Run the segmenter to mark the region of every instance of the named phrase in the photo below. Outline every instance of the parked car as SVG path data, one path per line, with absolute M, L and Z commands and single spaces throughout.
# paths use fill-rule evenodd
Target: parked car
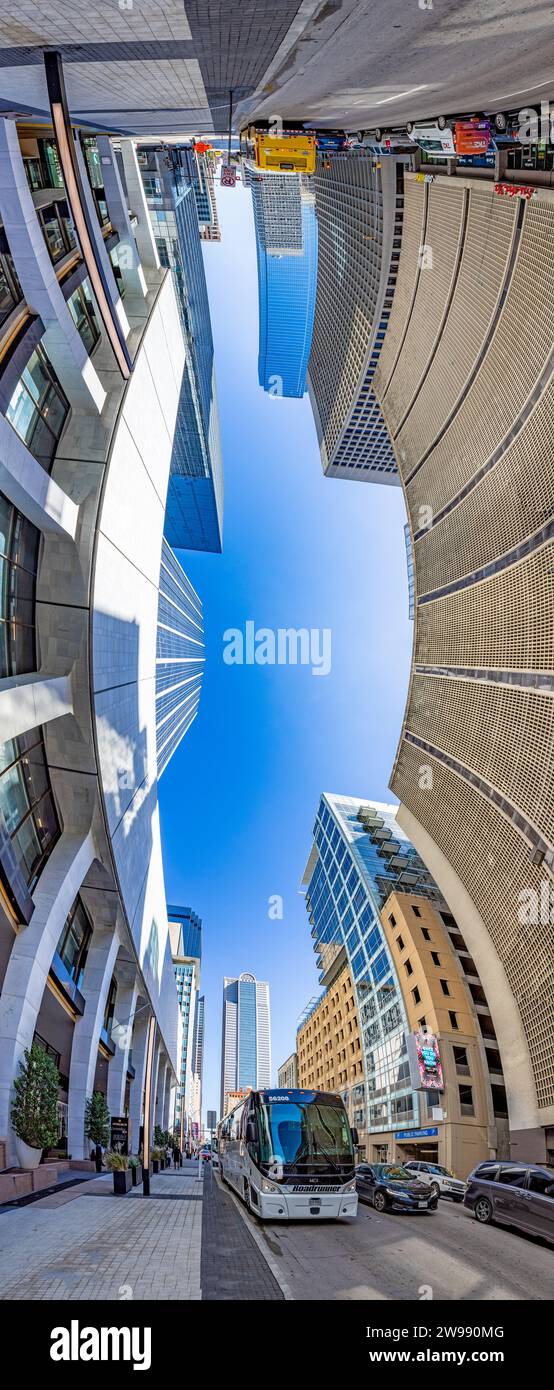
M 411 1160 L 406 1162 L 404 1166 L 435 1192 L 438 1196 L 447 1196 L 457 1203 L 462 1203 L 466 1187 L 466 1183 L 445 1167 L 434 1163 L 416 1160 Z
M 468 1177 L 464 1203 L 480 1224 L 499 1222 L 547 1240 L 554 1243 L 554 1167 L 513 1161 L 500 1162 L 492 1160 L 478 1165 Z
M 425 1210 L 430 1211 L 436 1210 L 438 1203 L 438 1195 L 430 1190 L 429 1186 L 418 1179 L 403 1165 L 378 1163 L 372 1164 L 362 1163 L 356 1167 L 356 1188 L 360 1198 L 370 1201 L 378 1212 L 389 1211 Z
M 343 151 L 350 147 L 350 142 L 344 131 L 328 130 L 322 130 L 306 127 L 307 133 L 315 136 L 317 150 L 323 152 Z
M 440 116 L 436 121 L 407 122 L 406 128 L 409 139 L 429 155 L 436 158 L 454 158 L 458 155 L 477 155 L 486 153 L 491 143 L 492 136 L 490 120 L 471 117 L 464 119 L 449 119 Z
M 211 1149 L 208 1145 L 204 1145 L 199 1152 L 199 1158 L 203 1161 L 211 1161 L 212 1155 Z

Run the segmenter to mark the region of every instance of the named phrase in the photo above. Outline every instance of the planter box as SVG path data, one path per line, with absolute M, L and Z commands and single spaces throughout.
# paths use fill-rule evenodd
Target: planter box
M 131 1171 L 128 1169 L 124 1170 L 113 1170 L 114 1193 L 117 1195 L 125 1195 L 131 1189 L 132 1181 Z
M 128 1171 L 131 1173 L 132 1185 L 134 1187 L 139 1185 L 142 1181 L 142 1168 L 138 1165 L 131 1165 Z
M 164 1171 L 166 1166 L 166 1162 L 165 1159 L 161 1159 L 160 1162 L 160 1171 Z
M 160 1160 L 153 1158 L 151 1167 L 154 1174 L 159 1173 L 160 1169 Z

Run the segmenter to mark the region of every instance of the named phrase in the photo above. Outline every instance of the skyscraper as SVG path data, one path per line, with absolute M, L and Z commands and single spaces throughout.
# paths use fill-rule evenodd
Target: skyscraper
M 305 175 L 252 171 L 250 184 L 252 193 L 257 254 L 259 303 L 259 347 L 258 372 L 260 385 L 272 395 L 290 397 L 302 397 L 306 388 L 307 368 L 313 329 L 317 268 L 317 226 L 315 212 L 315 198 L 311 179 Z
M 300 1026 L 298 1046 L 301 1084 L 339 1087 L 371 1159 L 390 1157 L 393 1146 L 408 1142 L 418 1128 L 433 1127 L 432 1139 L 452 1161 L 452 1143 L 465 1155 L 466 1171 L 488 1152 L 493 1123 L 501 1132 L 505 1114 L 502 1075 L 487 1000 L 477 979 L 473 1007 L 463 976 L 476 970 L 471 959 L 454 958 L 461 944 L 455 923 L 437 885 L 398 823 L 394 806 L 324 793 L 319 803 L 312 848 L 302 882 L 322 984 L 327 994 L 310 1005 Z M 467 1101 L 458 1096 L 453 1055 L 449 1050 L 449 1073 L 454 1079 L 448 1123 L 471 1121 L 469 1133 L 440 1133 L 431 1108 L 440 1108 L 440 1094 L 429 1098 L 413 1085 L 408 1044 L 414 1028 L 434 1025 L 439 1007 L 441 1035 L 450 1048 L 460 1041 L 471 1055 L 471 1067 L 465 1058 L 461 1092 L 471 1090 L 472 1115 Z M 321 1021 L 325 1010 L 325 1027 L 335 1025 L 330 1047 L 316 1056 L 313 1015 Z M 425 931 L 413 942 L 408 921 L 423 924 Z M 493 1073 L 501 1084 L 495 1109 L 490 1087 Z M 420 962 L 436 943 L 437 959 L 428 967 Z M 487 1074 L 485 1041 L 491 1041 L 490 1078 Z M 348 999 L 353 987 L 357 1017 L 354 1021 Z M 394 929 L 401 916 L 406 923 L 403 935 Z M 495 1134 L 495 1144 L 501 1147 L 501 1134 Z
M 182 1022 L 182 1041 L 179 1082 L 177 1090 L 175 1110 L 175 1126 L 179 1130 L 183 1141 L 199 1138 L 199 1129 L 195 1131 L 194 1126 L 199 1126 L 200 1114 L 203 1046 L 203 1020 L 204 1000 L 199 998 L 202 948 L 202 921 L 191 908 L 168 905 L 167 911 L 173 963 Z
M 430 184 L 406 174 L 404 227 L 397 290 L 374 384 L 394 446 L 409 515 L 416 598 L 413 661 L 406 713 L 390 786 L 401 802 L 398 820 L 423 855 L 450 904 L 489 999 L 505 1071 L 513 1158 L 545 1160 L 554 1156 L 554 1064 L 551 1003 L 554 987 L 554 884 L 552 608 L 554 461 L 552 339 L 554 330 L 553 209 L 551 190 L 535 187 L 532 199 L 499 197 L 494 187 L 471 177 L 459 182 L 440 175 Z
M 166 509 L 165 534 L 172 548 L 220 551 L 222 542 L 223 508 L 223 476 L 211 321 L 199 228 L 196 198 L 189 168 L 190 149 L 186 147 L 147 146 L 139 151 L 140 166 L 157 249 L 162 265 L 172 268 L 185 344 L 186 370 L 183 376 L 173 447 Z
M 243 974 L 237 978 L 225 977 L 223 991 L 221 1094 L 221 1115 L 225 1114 L 227 1093 L 248 1089 L 259 1089 L 271 1085 L 271 1052 L 269 983 L 257 981 L 252 974 Z
M 371 155 L 360 150 L 334 153 L 331 160 L 318 156 L 314 179 L 318 233 L 317 295 L 308 379 L 323 468 L 326 475 L 400 485 L 394 452 L 373 384 L 395 291 L 400 251 L 403 211 L 403 163 L 393 155 L 382 160 L 382 168 L 377 167 Z
M 177 746 L 195 718 L 198 708 L 205 660 L 201 602 L 168 543 L 163 539 L 158 608 L 156 667 L 156 740 L 158 771 L 160 777 Z

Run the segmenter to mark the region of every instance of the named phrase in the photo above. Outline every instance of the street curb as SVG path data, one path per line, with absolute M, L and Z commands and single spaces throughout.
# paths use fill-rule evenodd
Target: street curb
M 263 1237 L 258 1228 L 256 1220 L 247 1210 L 229 1185 L 223 1183 L 221 1177 L 212 1168 L 212 1174 L 222 1191 L 231 1198 L 250 1232 L 273 1276 L 280 1288 L 286 1301 L 295 1301 L 289 1285 L 283 1278 L 277 1262 L 271 1252 L 267 1250 Z

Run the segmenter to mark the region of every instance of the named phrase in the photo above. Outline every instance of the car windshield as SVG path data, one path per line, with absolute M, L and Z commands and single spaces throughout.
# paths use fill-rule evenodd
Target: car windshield
M 260 1149 L 260 1161 L 271 1164 L 277 1162 L 288 1165 L 300 1163 L 324 1167 L 353 1162 L 352 1141 L 346 1113 L 342 1106 L 322 1101 L 299 1102 L 293 1100 L 276 1103 L 261 1103 L 259 1113 Z
M 414 1181 L 415 1174 L 411 1171 L 403 1166 L 399 1165 L 381 1164 L 376 1164 L 373 1169 L 378 1177 L 395 1180 Z

